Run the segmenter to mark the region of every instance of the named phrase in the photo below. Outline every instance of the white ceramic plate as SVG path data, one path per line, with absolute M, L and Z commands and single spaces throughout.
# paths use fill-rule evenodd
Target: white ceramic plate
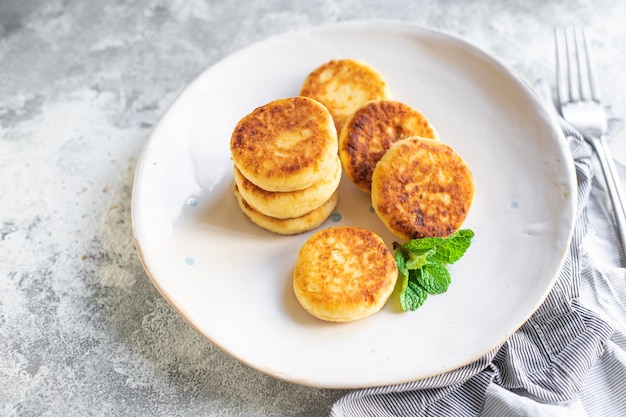
M 160 292 L 198 331 L 235 358 L 267 374 L 296 383 L 331 388 L 362 387 L 398 383 L 436 375 L 468 363 L 499 345 L 531 315 L 548 293 L 563 262 L 571 234 L 576 196 L 573 165 L 561 132 L 524 81 L 480 50 L 457 38 L 397 21 L 343 23 L 274 37 L 241 50 L 206 70 L 186 89 L 156 127 L 141 156 L 134 185 L 132 218 L 137 248 L 148 275 Z M 250 223 L 241 213 L 232 192 L 233 178 L 229 147 L 230 134 L 238 120 L 256 107 L 278 98 L 297 95 L 305 75 L 327 60 L 348 57 L 363 60 L 379 70 L 389 83 L 394 98 L 418 108 L 434 123 L 442 139 L 466 159 L 475 174 L 476 196 L 464 226 L 477 233 L 466 256 L 451 267 L 452 283 L 447 293 L 430 297 L 419 311 L 400 313 L 396 295 L 378 314 L 354 323 L 336 324 L 316 320 L 301 308 L 292 292 L 291 277 L 298 250 L 311 233 L 288 237 L 269 233 Z M 344 177 L 340 186 L 340 201 L 335 212 L 323 226 L 358 225 L 379 233 L 390 247 L 394 239 L 371 210 L 369 196 L 359 191 Z

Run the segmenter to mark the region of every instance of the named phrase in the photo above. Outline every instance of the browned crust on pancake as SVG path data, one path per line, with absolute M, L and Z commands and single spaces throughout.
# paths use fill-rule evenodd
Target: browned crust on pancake
M 355 111 L 347 121 L 340 133 L 339 140 L 339 153 L 345 172 L 358 188 L 366 192 L 371 192 L 371 176 L 377 163 L 393 143 L 406 138 L 416 136 L 433 139 L 438 139 L 438 135 L 435 129 L 426 117 L 420 112 L 407 104 L 392 100 L 378 100 L 368 102 Z
M 375 211 L 388 228 L 400 238 L 410 239 L 434 236 L 445 237 L 459 229 L 468 214 L 474 196 L 474 182 L 469 166 L 450 146 L 439 141 L 417 138 L 410 138 L 394 143 L 376 166 L 372 179 L 372 200 Z
M 359 106 L 368 101 L 390 98 L 389 88 L 385 80 L 377 71 L 367 64 L 353 59 L 342 59 L 340 60 L 332 60 L 323 64 L 308 75 L 301 88 L 300 95 L 316 99 L 328 108 L 335 122 L 336 129 L 339 133 L 345 121 Z
M 391 295 L 397 279 L 397 267 L 393 256 L 380 237 L 373 232 L 359 227 L 347 226 L 324 229 L 314 234 L 301 248 L 295 266 L 293 280 L 294 291 L 298 300 L 305 309 L 314 316 L 327 321 L 344 322 L 364 318 L 380 310 Z
M 257 108 L 240 120 L 232 133 L 230 145 L 232 158 L 235 165 L 245 177 L 256 185 L 268 191 L 293 191 L 303 189 L 321 180 L 334 165 L 337 152 L 337 137 L 332 118 L 327 109 L 317 101 L 306 97 L 292 97 L 273 101 Z

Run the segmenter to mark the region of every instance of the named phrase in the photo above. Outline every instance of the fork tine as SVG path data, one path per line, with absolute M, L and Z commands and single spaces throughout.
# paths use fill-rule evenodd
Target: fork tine
M 580 49 L 584 50 L 586 59 L 587 77 L 586 77 L 588 81 L 590 98 L 599 103 L 601 102 L 601 95 L 598 80 L 595 69 L 593 64 L 593 60 L 591 48 L 590 48 L 584 28 L 579 28 L 579 36 L 578 44 L 580 45 Z
M 571 97 L 570 92 L 571 90 L 569 82 L 570 79 L 569 74 L 569 62 L 566 44 L 565 28 L 555 28 L 556 58 L 556 85 L 558 101 L 561 106 L 571 101 Z
M 590 63 L 584 30 L 576 27 L 571 29 L 571 39 L 574 46 L 576 61 L 576 67 L 578 74 L 578 84 L 580 95 L 580 99 L 584 101 L 588 101 L 592 99 L 591 92 L 591 77 L 593 73 L 593 69 L 590 67 Z
M 576 42 L 575 29 L 570 27 L 564 29 L 565 45 L 567 68 L 567 76 L 569 88 L 570 102 L 581 101 L 581 91 L 580 64 L 579 55 Z

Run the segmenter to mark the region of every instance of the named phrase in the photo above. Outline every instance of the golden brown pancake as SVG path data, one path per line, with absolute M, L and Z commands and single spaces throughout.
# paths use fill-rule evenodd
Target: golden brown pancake
M 264 190 L 286 192 L 304 189 L 324 179 L 335 168 L 337 149 L 337 137 L 332 117 L 327 109 L 317 101 L 304 97 L 293 97 L 276 100 L 257 108 L 240 120 L 232 133 L 230 145 L 232 158 L 236 167 L 250 181 Z
M 392 233 L 403 239 L 412 239 L 432 236 L 445 237 L 459 229 L 468 214 L 474 196 L 474 183 L 472 174 L 466 162 L 447 144 L 429 139 L 417 138 L 408 138 L 393 144 L 377 164 L 372 177 L 372 202 L 375 212 Z
M 390 93 L 386 81 L 376 70 L 366 63 L 351 59 L 344 59 L 340 60 L 332 60 L 320 66 L 307 76 L 301 88 L 300 95 L 313 98 L 326 106 L 332 115 L 337 131 L 340 132 L 345 120 L 359 107 L 364 103 L 371 100 L 378 100 L 390 98 Z
M 371 177 L 376 164 L 393 143 L 406 138 L 418 136 L 426 138 L 438 139 L 438 135 L 435 129 L 422 113 L 407 104 L 391 100 L 379 100 L 368 102 L 355 111 L 347 120 L 342 129 L 339 136 L 339 154 L 345 172 L 358 188 L 366 192 L 371 192 Z
M 342 171 L 342 167 L 338 157 L 336 157 L 336 161 L 335 168 L 322 180 L 303 190 L 288 192 L 277 192 L 267 191 L 258 187 L 244 177 L 238 169 L 234 166 L 234 176 L 239 192 L 248 205 L 255 210 L 264 215 L 281 219 L 293 218 L 302 216 L 318 208 L 329 199 L 336 190 L 340 182 Z
M 329 228 L 319 231 L 307 240 L 301 248 L 295 266 L 293 278 L 293 286 L 296 297 L 304 309 L 314 316 L 323 320 L 337 322 L 346 322 L 364 318 L 377 312 L 384 306 L 393 291 L 398 273 L 394 257 L 379 236 L 373 232 L 359 227 L 348 226 Z
M 304 215 L 296 218 L 280 219 L 264 215 L 251 207 L 242 197 L 238 190 L 237 185 L 234 185 L 234 193 L 237 199 L 239 206 L 248 219 L 257 225 L 267 230 L 278 234 L 287 235 L 298 234 L 312 230 L 320 226 L 330 215 L 336 206 L 338 201 L 338 191 L 335 191 L 330 198 L 319 207 Z

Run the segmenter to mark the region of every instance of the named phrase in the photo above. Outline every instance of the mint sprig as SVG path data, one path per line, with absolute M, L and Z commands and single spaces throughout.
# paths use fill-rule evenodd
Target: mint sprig
M 451 282 L 451 277 L 446 265 L 454 263 L 460 259 L 469 247 L 475 232 L 469 229 L 462 229 L 444 238 L 440 237 L 431 237 L 410 240 L 403 244 L 394 242 L 395 256 L 400 282 L 400 303 L 403 311 L 413 311 L 420 307 L 426 301 L 428 294 L 440 294 L 446 292 Z

